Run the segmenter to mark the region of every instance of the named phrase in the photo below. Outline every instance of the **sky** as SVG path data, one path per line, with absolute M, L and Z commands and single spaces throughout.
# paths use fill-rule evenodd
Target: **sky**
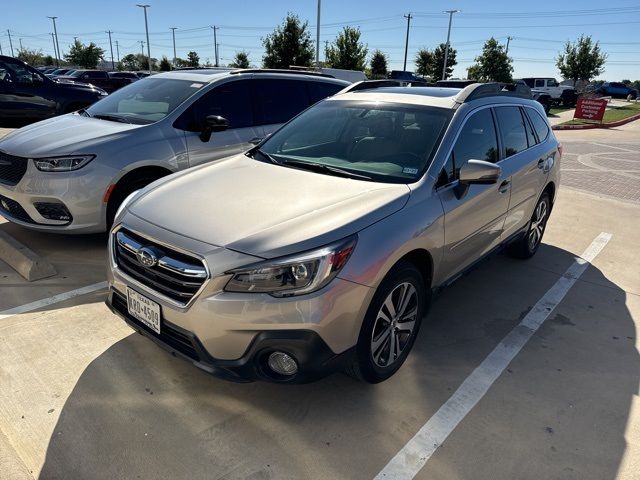
M 458 64 L 454 70 L 454 77 L 466 78 L 466 69 L 480 52 L 484 41 L 492 36 L 504 44 L 510 36 L 509 54 L 514 60 L 514 77 L 543 76 L 561 77 L 555 66 L 555 58 L 567 40 L 575 40 L 582 34 L 593 36 L 609 56 L 601 80 L 640 79 L 640 37 L 634 33 L 640 25 L 640 0 L 603 2 L 594 0 L 539 0 L 524 2 L 489 0 L 420 0 L 321 0 L 320 59 L 324 59 L 325 41 L 333 41 L 344 25 L 359 27 L 370 52 L 378 48 L 388 55 L 391 69 L 403 69 L 403 63 L 407 22 L 405 15 L 412 14 L 406 70 L 413 70 L 416 51 L 420 48 L 430 49 L 446 41 L 448 16 L 442 11 L 456 9 L 451 34 L 451 46 L 457 50 Z M 213 24 L 220 27 L 217 31 L 221 64 L 230 62 L 237 51 L 247 51 L 252 64 L 260 66 L 263 53 L 262 40 L 290 11 L 309 23 L 309 29 L 315 41 L 318 0 L 147 0 L 151 56 L 173 58 L 171 27 L 175 27 L 177 56 L 185 58 L 188 51 L 197 51 L 202 63 L 213 58 Z M 51 34 L 53 27 L 47 16 L 56 16 L 60 50 L 65 53 L 76 35 L 83 43 L 93 42 L 105 49 L 107 60 L 111 55 L 107 31 L 111 29 L 115 57 L 117 40 L 120 57 L 141 51 L 140 41 L 145 41 L 144 13 L 133 1 L 117 0 L 1 0 L 0 5 L 0 45 L 5 55 L 10 53 L 8 29 L 16 52 L 21 41 L 24 48 L 39 49 L 45 54 L 53 54 Z

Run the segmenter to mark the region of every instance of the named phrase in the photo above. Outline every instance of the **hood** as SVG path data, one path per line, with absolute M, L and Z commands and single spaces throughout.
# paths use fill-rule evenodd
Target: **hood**
M 54 155 L 81 154 L 91 154 L 97 144 L 127 135 L 131 131 L 145 126 L 115 122 L 91 118 L 76 114 L 68 114 L 32 124 L 14 131 L 0 140 L 0 150 L 13 155 L 30 158 Z
M 316 248 L 355 233 L 401 209 L 409 198 L 410 190 L 407 185 L 378 183 L 331 176 L 261 162 L 241 155 L 221 161 L 162 180 L 136 198 L 128 208 L 129 212 L 148 222 L 199 241 L 264 258 L 271 258 Z

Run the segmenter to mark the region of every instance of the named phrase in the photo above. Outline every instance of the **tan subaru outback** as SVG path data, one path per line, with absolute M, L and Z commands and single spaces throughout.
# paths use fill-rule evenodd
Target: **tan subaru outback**
M 236 381 L 304 382 L 341 369 L 367 382 L 383 382 L 401 367 L 413 345 L 433 290 L 452 281 L 489 253 L 504 248 L 521 259 L 533 256 L 539 247 L 558 187 L 561 147 L 550 129 L 542 108 L 524 86 L 472 85 L 462 89 L 421 87 L 381 87 L 364 81 L 304 111 L 256 147 L 240 155 L 166 177 L 130 196 L 119 210 L 110 238 L 109 306 L 139 332 L 205 371 Z

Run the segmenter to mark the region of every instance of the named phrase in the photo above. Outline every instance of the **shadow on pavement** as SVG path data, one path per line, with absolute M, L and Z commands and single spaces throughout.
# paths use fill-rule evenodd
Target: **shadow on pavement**
M 523 262 L 498 256 L 438 295 L 408 361 L 395 377 L 380 385 L 365 385 L 339 373 L 310 385 L 234 384 L 210 377 L 183 361 L 172 357 L 139 335 L 133 334 L 115 344 L 87 366 L 66 402 L 51 438 L 40 478 L 107 478 L 197 479 L 226 478 L 372 478 L 517 323 L 575 259 L 571 253 L 545 244 L 534 260 Z M 592 405 L 585 415 L 567 422 L 564 428 L 574 429 L 575 449 L 597 450 L 599 443 L 591 445 L 589 416 L 603 410 L 614 412 L 597 432 L 611 444 L 597 456 L 586 458 L 568 455 L 556 466 L 550 462 L 545 478 L 567 478 L 563 469 L 568 464 L 582 472 L 579 478 L 614 478 L 625 450 L 624 434 L 632 398 L 637 395 L 640 361 L 632 340 L 604 349 L 600 339 L 615 335 L 635 338 L 634 322 L 625 306 L 625 293 L 600 273 L 597 284 L 578 281 L 570 293 L 597 288 L 598 295 L 590 294 L 589 335 L 578 336 L 583 343 L 575 346 L 581 363 L 574 363 L 575 350 L 556 352 L 573 366 L 566 381 L 577 397 L 601 399 L 606 388 L 606 405 Z M 456 473 L 470 452 L 443 451 L 449 478 L 466 478 Z M 551 329 L 543 332 L 550 337 L 570 337 L 582 319 L 554 321 Z M 522 447 L 517 455 L 500 457 L 505 468 L 532 461 L 531 453 Z M 526 445 L 528 432 L 512 431 L 504 441 Z M 556 366 L 545 363 L 542 353 L 535 356 L 534 368 L 556 373 Z M 534 386 L 529 391 L 517 393 L 508 402 L 518 405 L 526 395 L 538 395 Z M 528 470 L 517 478 L 543 478 Z M 606 305 L 605 321 L 596 321 Z M 530 413 L 527 409 L 518 412 L 525 417 Z M 509 431 L 509 418 L 503 419 Z M 478 432 L 477 443 L 485 432 Z

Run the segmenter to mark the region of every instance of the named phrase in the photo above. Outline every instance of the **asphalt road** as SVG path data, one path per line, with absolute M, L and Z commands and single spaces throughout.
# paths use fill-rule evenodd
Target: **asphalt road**
M 364 385 L 340 373 L 311 385 L 232 384 L 209 376 L 171 356 L 131 330 L 103 306 L 104 289 L 14 316 L 6 310 L 104 280 L 104 236 L 69 238 L 31 233 L 4 222 L 0 226 L 52 262 L 61 271 L 58 277 L 27 284 L 0 262 L 0 478 L 122 479 L 197 479 L 340 478 L 371 479 L 395 466 L 398 478 L 441 479 L 637 479 L 640 471 L 639 331 L 640 321 L 640 222 L 640 121 L 612 131 L 558 132 L 564 145 L 563 184 L 542 246 L 535 258 L 525 262 L 497 255 L 441 293 L 435 300 L 410 357 L 398 374 L 382 385 Z M 579 255 L 590 256 L 592 242 L 604 232 L 611 235 L 578 278 L 574 274 Z M 518 349 L 515 341 L 525 333 L 531 337 Z M 544 321 L 529 331 L 520 322 Z M 438 438 L 437 447 L 421 440 Z

